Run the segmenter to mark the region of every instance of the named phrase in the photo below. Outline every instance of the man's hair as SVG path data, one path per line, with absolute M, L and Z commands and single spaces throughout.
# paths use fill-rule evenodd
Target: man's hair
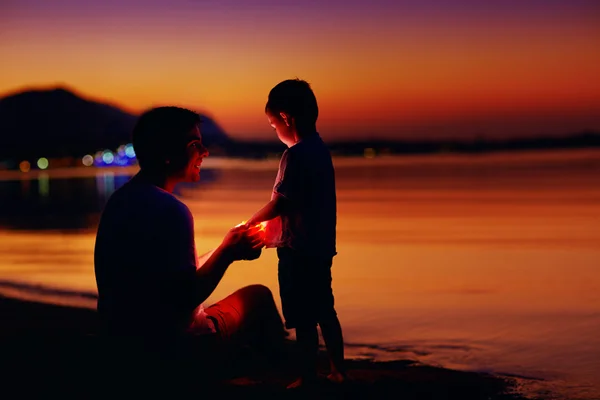
M 161 170 L 165 168 L 166 160 L 177 156 L 183 152 L 186 138 L 194 127 L 200 123 L 200 118 L 198 114 L 188 109 L 170 106 L 153 108 L 143 113 L 138 119 L 132 133 L 132 143 L 141 169 L 150 170 Z
M 295 120 L 297 126 L 309 128 L 313 128 L 316 123 L 318 116 L 318 107 L 316 97 L 309 83 L 303 80 L 297 79 L 291 79 L 280 82 L 269 93 L 265 111 L 277 116 L 281 111 L 287 114 Z

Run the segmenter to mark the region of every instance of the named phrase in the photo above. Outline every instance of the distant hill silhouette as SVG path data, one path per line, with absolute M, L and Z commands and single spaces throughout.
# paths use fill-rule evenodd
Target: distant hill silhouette
M 114 106 L 85 99 L 66 88 L 59 87 L 51 90 L 32 90 L 15 93 L 0 99 L 0 159 L 12 158 L 19 159 L 44 156 L 49 157 L 78 156 L 104 149 L 116 149 L 119 145 L 129 143 L 131 133 L 137 117 Z M 229 139 L 220 127 L 211 119 L 202 115 L 202 129 L 205 142 L 210 146 L 226 147 Z
M 120 145 L 130 142 L 130 136 L 137 117 L 114 106 L 86 99 L 63 87 L 48 90 L 31 90 L 15 93 L 0 99 L 0 162 L 6 159 L 16 161 L 38 157 L 77 157 L 103 149 L 115 149 Z M 416 154 L 449 152 L 478 153 L 494 151 L 596 147 L 600 146 L 600 132 L 586 131 L 563 136 L 546 136 L 500 140 L 453 140 L 439 141 L 423 140 L 330 142 L 329 146 L 335 155 L 390 154 Z M 263 158 L 282 153 L 286 148 L 276 138 L 269 142 L 232 140 L 210 117 L 201 115 L 202 121 L 201 128 L 204 140 L 213 155 L 248 158 Z

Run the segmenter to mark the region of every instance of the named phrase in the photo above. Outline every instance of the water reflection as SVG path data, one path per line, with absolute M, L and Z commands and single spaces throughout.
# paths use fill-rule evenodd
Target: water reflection
M 47 173 L 41 173 L 38 177 L 38 185 L 39 193 L 40 197 L 44 200 L 49 196 L 49 177 Z
M 336 160 L 336 181 L 338 204 L 338 254 L 334 262 L 334 283 L 338 313 L 344 325 L 349 355 L 387 359 L 405 357 L 449 367 L 502 372 L 551 379 L 537 382 L 540 390 L 563 390 L 570 394 L 552 398 L 600 399 L 590 391 L 600 387 L 600 205 L 600 151 L 454 157 Z M 36 291 L 36 295 L 68 298 L 69 304 L 78 304 L 81 299 L 95 306 L 92 294 L 96 289 L 93 267 L 94 231 L 69 235 L 32 232 L 0 231 L 0 290 Z M 26 174 L 31 180 L 0 181 L 0 225 L 9 220 L 13 227 L 26 227 L 27 217 L 31 228 L 65 226 L 67 215 L 87 215 L 70 223 L 92 228 L 108 193 L 128 180 L 129 176 L 101 175 L 83 179 L 55 179 L 50 171 L 48 204 L 41 204 L 38 175 Z M 200 190 L 192 183 L 177 188 L 194 215 L 198 251 L 205 251 L 219 244 L 227 229 L 261 207 L 269 197 L 278 165 L 258 165 L 246 168 L 228 167 L 216 171 L 203 169 Z M 221 299 L 243 285 L 261 283 L 278 293 L 276 252 L 270 249 L 246 267 L 231 268 L 206 303 Z M 51 290 L 37 290 L 38 283 Z M 14 281 L 30 285 L 15 286 Z M 548 398 L 535 393 L 531 397 Z
M 116 190 L 116 188 L 122 186 L 126 181 L 130 179 L 130 176 L 119 176 L 120 180 L 119 185 L 115 187 L 115 176 L 113 172 L 106 172 L 96 176 L 96 186 L 100 204 L 105 204 L 108 199 L 112 193 Z
M 47 173 L 41 173 L 35 178 L 25 176 L 19 180 L 0 180 L 0 228 L 20 230 L 78 230 L 95 229 L 102 209 L 114 191 L 126 183 L 133 176 L 117 174 L 109 171 L 101 171 L 94 177 L 62 178 L 54 178 Z M 200 184 L 209 184 L 217 178 L 216 170 L 203 170 L 203 175 Z

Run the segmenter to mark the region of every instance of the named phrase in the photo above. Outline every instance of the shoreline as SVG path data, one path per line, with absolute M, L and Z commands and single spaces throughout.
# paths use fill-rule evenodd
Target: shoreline
M 567 148 L 565 149 L 528 150 L 501 152 L 503 151 L 480 153 L 438 153 L 381 155 L 371 158 L 354 155 L 350 156 L 334 155 L 333 161 L 336 168 L 349 168 L 365 166 L 385 166 L 396 165 L 401 166 L 413 164 L 426 165 L 442 165 L 448 163 L 471 165 L 482 165 L 498 163 L 508 163 L 535 162 L 544 163 L 567 162 L 581 160 L 595 160 L 600 154 L 600 148 Z M 106 166 L 102 167 L 92 166 L 88 167 L 82 166 L 52 168 L 44 170 L 34 169 L 27 172 L 16 170 L 0 169 L 0 180 L 8 181 L 13 180 L 27 180 L 53 178 L 87 178 L 107 175 L 120 176 L 132 176 L 140 170 L 137 164 L 127 166 Z M 268 158 L 260 159 L 212 156 L 203 161 L 203 168 L 219 170 L 238 170 L 271 171 L 278 168 L 279 158 Z
M 67 382 L 60 379 L 67 377 L 69 389 L 82 384 L 84 389 L 94 382 L 89 379 L 105 379 L 93 355 L 90 346 L 95 346 L 96 317 L 95 310 L 12 298 L 0 295 L 0 313 L 2 320 L 0 327 L 0 337 L 4 346 L 3 351 L 4 370 L 12 372 L 15 383 L 22 379 L 38 379 L 39 375 L 62 393 Z M 348 359 L 349 382 L 341 386 L 325 383 L 313 389 L 312 398 L 376 398 L 484 400 L 522 400 L 527 399 L 517 392 L 521 377 L 494 376 L 490 374 L 460 371 L 420 364 L 413 360 L 379 361 Z M 284 388 L 294 377 L 293 364 L 285 359 L 275 368 L 265 364 L 264 360 L 251 356 L 241 358 L 231 372 L 231 376 L 221 379 L 210 387 L 228 396 L 243 396 L 255 394 L 262 397 L 287 398 L 296 394 Z M 324 352 L 320 356 L 320 373 L 327 374 L 327 364 Z M 198 360 L 198 365 L 206 365 L 211 360 Z

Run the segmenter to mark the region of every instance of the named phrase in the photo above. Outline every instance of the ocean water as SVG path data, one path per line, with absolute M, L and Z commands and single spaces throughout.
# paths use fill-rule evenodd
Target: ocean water
M 338 197 L 338 256 L 334 259 L 333 284 L 337 310 L 343 326 L 348 356 L 382 360 L 404 358 L 459 369 L 491 372 L 516 377 L 529 394 L 558 399 L 600 399 L 600 150 L 571 150 L 565 151 L 478 155 L 449 155 L 335 159 Z M 100 211 L 111 192 L 127 181 L 136 168 L 90 169 L 22 173 L 0 172 L 0 290 L 2 294 L 89 307 L 96 305 L 93 260 L 94 237 Z M 199 255 L 218 245 L 227 229 L 246 219 L 269 199 L 278 162 L 206 159 L 200 184 L 179 186 L 176 194 L 189 206 L 195 218 L 196 244 Z M 234 263 L 207 303 L 214 302 L 245 284 L 261 283 L 273 289 L 279 306 L 275 251 L 266 249 L 259 260 Z

